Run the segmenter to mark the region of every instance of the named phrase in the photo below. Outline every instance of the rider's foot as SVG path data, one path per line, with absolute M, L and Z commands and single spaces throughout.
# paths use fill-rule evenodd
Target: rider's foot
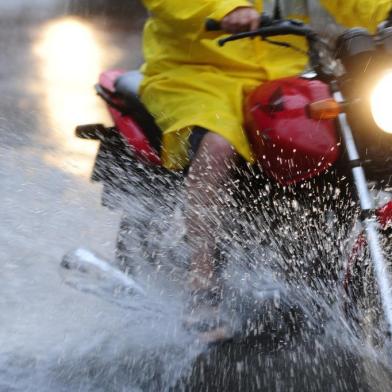
M 198 315 L 193 314 L 185 319 L 184 325 L 188 330 L 197 335 L 197 338 L 201 343 L 210 345 L 215 344 L 222 343 L 232 339 L 234 334 L 232 329 L 227 321 L 218 316 L 214 314 L 214 310 L 211 310 L 210 314 L 207 316 L 203 311 L 203 315 L 198 314 Z
M 187 329 L 196 334 L 199 340 L 205 344 L 211 344 L 220 343 L 229 340 L 233 337 L 233 331 L 227 319 L 223 314 L 220 307 L 221 298 L 220 297 L 218 288 L 205 288 L 194 290 L 192 293 L 190 302 L 188 308 L 188 313 L 184 321 L 184 325 Z

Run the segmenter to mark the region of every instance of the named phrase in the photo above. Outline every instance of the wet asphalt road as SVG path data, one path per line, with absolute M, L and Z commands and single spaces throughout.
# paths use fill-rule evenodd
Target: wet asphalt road
M 94 345 L 93 340 L 105 334 L 119 336 L 124 319 L 123 314 L 99 299 L 75 291 L 65 286 L 60 278 L 58 266 L 63 254 L 81 245 L 95 250 L 112 260 L 119 216 L 100 206 L 100 186 L 89 182 L 89 178 L 97 147 L 94 142 L 80 143 L 73 137 L 73 129 L 78 123 L 108 121 L 107 114 L 95 96 L 93 86 L 101 70 L 108 67 L 121 66 L 128 68 L 137 67 L 141 61 L 138 29 L 142 19 L 136 14 L 128 20 L 133 7 L 124 17 L 107 19 L 103 15 L 106 9 L 97 6 L 93 15 L 88 12 L 87 3 L 75 2 L 75 7 L 66 1 L 46 0 L 37 1 L 3 0 L 0 4 L 0 210 L 0 256 L 1 264 L 0 281 L 0 391 L 107 390 L 104 379 L 97 385 L 89 381 L 85 371 L 74 377 L 71 372 L 85 368 L 75 358 L 87 358 L 80 351 L 86 350 L 93 356 L 99 345 Z M 53 369 L 61 358 L 73 357 L 67 377 L 61 374 L 68 365 L 63 364 Z M 111 355 L 106 355 L 108 362 L 101 367 L 110 368 Z
M 82 244 L 112 260 L 119 215 L 100 207 L 100 186 L 88 181 L 97 146 L 91 142 L 77 142 L 73 136 L 73 126 L 85 122 L 109 122 L 106 112 L 93 93 L 92 86 L 101 70 L 110 67 L 136 68 L 140 63 L 140 30 L 143 18 L 138 7 L 118 1 L 115 12 L 109 1 L 72 2 L 49 0 L 32 2 L 28 0 L 3 0 L 0 4 L 0 203 L 0 258 L 2 263 L 0 297 L 0 391 L 91 390 L 123 391 L 128 390 L 158 390 L 162 387 L 152 369 L 144 378 L 142 367 L 135 387 L 129 387 L 129 379 L 119 374 L 117 383 L 88 384 L 92 374 L 74 372 L 75 380 L 60 379 L 53 385 L 53 373 L 43 371 L 39 365 L 46 357 L 55 362 L 65 357 L 71 361 L 75 352 L 89 342 L 87 350 L 100 354 L 89 337 L 99 330 L 118 337 L 126 327 L 121 312 L 100 300 L 73 291 L 63 285 L 58 275 L 57 266 L 65 252 Z M 232 344 L 213 349 L 198 358 L 192 372 L 176 385 L 175 390 L 216 391 L 254 390 L 277 391 L 303 391 L 390 390 L 385 380 L 379 379 L 370 386 L 366 372 L 373 372 L 371 365 L 366 370 L 361 361 L 346 350 L 313 341 L 302 341 L 270 354 L 264 345 Z M 109 372 L 108 379 L 116 381 L 116 375 Z M 38 382 L 35 374 L 38 368 L 42 372 Z M 112 361 L 109 355 L 106 366 Z

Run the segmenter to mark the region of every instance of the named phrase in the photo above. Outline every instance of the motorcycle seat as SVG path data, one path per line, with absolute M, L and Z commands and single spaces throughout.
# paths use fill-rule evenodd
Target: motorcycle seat
M 129 71 L 123 74 L 117 78 L 114 84 L 116 93 L 120 94 L 124 96 L 134 95 L 138 95 L 139 90 L 141 82 L 143 78 L 142 73 L 138 70 L 132 70 L 134 71 Z

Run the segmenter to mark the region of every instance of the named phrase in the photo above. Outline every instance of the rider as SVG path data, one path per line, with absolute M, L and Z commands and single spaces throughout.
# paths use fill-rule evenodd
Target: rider
M 230 171 L 240 158 L 253 163 L 252 152 L 243 128 L 244 120 L 242 110 L 244 96 L 254 88 L 266 81 L 299 74 L 306 67 L 307 57 L 302 53 L 256 39 L 239 40 L 222 47 L 217 46 L 218 33 L 205 32 L 204 25 L 206 18 L 221 20 L 222 29 L 227 33 L 234 33 L 246 30 L 255 30 L 259 25 L 261 12 L 309 21 L 307 0 L 184 0 L 142 0 L 151 14 L 144 28 L 144 46 L 145 64 L 143 68 L 144 79 L 140 91 L 142 99 L 164 132 L 162 158 L 165 166 L 170 169 L 181 169 L 191 164 L 186 182 L 187 196 L 186 218 L 188 234 L 193 250 L 190 271 L 190 286 L 202 300 L 214 306 L 214 268 L 213 263 L 214 241 L 220 222 L 218 216 L 207 216 L 201 212 L 219 204 L 219 189 L 228 178 Z M 374 31 L 378 23 L 385 19 L 391 7 L 391 0 L 320 0 L 321 5 L 345 27 L 364 26 Z M 306 50 L 305 38 L 289 36 L 282 40 Z

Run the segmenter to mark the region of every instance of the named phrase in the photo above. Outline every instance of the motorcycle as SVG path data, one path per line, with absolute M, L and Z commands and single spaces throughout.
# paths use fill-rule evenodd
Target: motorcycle
M 377 205 L 374 195 L 377 191 L 388 190 L 391 171 L 388 165 L 392 134 L 392 118 L 388 110 L 392 88 L 392 27 L 384 25 L 374 37 L 366 29 L 356 28 L 345 31 L 339 38 L 336 45 L 336 60 L 341 64 L 339 76 L 324 66 L 322 56 L 325 43 L 310 26 L 296 20 L 276 19 L 263 15 L 261 26 L 257 31 L 239 33 L 224 37 L 218 43 L 222 46 L 236 40 L 254 38 L 259 38 L 290 49 L 291 45 L 281 40 L 274 42 L 273 37 L 292 35 L 305 37 L 308 43 L 309 70 L 300 75 L 263 83 L 247 97 L 244 108 L 247 134 L 257 160 L 255 167 L 245 166 L 246 189 L 267 195 L 262 203 L 257 197 L 251 197 L 252 213 L 262 215 L 262 210 L 271 210 L 270 228 L 275 234 L 266 233 L 267 241 L 275 241 L 290 270 L 293 266 L 293 259 L 303 257 L 303 243 L 291 231 L 295 225 L 280 233 L 279 228 L 286 226 L 276 201 L 292 206 L 293 198 L 287 198 L 288 194 L 311 204 L 316 201 L 323 203 L 316 195 L 332 189 L 334 205 L 323 206 L 326 216 L 332 207 L 337 217 L 334 222 L 345 226 L 344 235 L 348 234 L 356 224 L 361 226 L 354 245 L 340 252 L 338 267 L 329 261 L 320 261 L 311 266 L 301 265 L 302 272 L 328 278 L 343 288 L 348 313 L 358 315 L 358 309 L 380 307 L 380 315 L 372 319 L 371 329 L 383 324 L 388 335 L 392 332 L 392 294 L 389 273 L 390 261 L 388 257 L 389 233 L 392 226 L 392 201 L 387 198 Z M 123 208 L 123 203 L 137 186 L 139 197 L 152 181 L 175 187 L 181 186 L 182 174 L 170 172 L 163 168 L 160 156 L 162 145 L 162 131 L 138 97 L 137 92 L 142 76 L 139 72 L 115 69 L 102 72 L 95 90 L 106 104 L 115 125 L 109 127 L 99 124 L 80 125 L 76 129 L 76 135 L 81 138 L 98 140 L 100 144 L 91 179 L 103 183 L 102 203 L 111 208 Z M 125 238 L 139 224 L 125 216 L 121 223 L 117 248 L 117 263 L 125 272 L 132 269 Z M 305 213 L 305 226 L 312 226 L 320 214 L 313 208 L 314 215 Z M 209 19 L 206 24 L 207 31 L 220 31 L 220 23 Z M 294 247 L 286 244 L 292 236 L 298 240 Z M 336 195 L 337 183 L 343 191 Z M 359 325 L 364 326 L 363 320 L 358 320 Z M 341 259 L 348 260 L 343 266 Z M 319 231 L 311 235 L 320 236 Z

